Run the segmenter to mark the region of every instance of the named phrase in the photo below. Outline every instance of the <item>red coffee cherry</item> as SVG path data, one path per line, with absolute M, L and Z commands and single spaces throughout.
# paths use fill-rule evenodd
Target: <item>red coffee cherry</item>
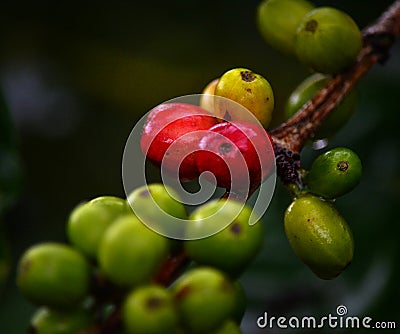
M 179 169 L 179 179 L 182 181 L 188 181 L 194 179 L 199 175 L 194 158 L 193 152 L 198 149 L 198 143 L 204 134 L 200 130 L 206 130 L 217 123 L 217 119 L 204 109 L 194 105 L 183 103 L 166 103 L 158 106 L 151 110 L 145 123 L 141 139 L 141 149 L 148 159 L 158 166 L 162 164 L 166 171 L 173 176 Z
M 200 173 L 208 171 L 214 174 L 217 185 L 235 192 L 240 192 L 247 191 L 253 187 L 259 185 L 270 173 L 274 164 L 274 154 L 271 139 L 263 127 L 257 124 L 243 121 L 222 122 L 210 128 L 208 133 L 203 137 L 199 143 L 199 150 L 196 154 L 196 159 L 197 167 Z

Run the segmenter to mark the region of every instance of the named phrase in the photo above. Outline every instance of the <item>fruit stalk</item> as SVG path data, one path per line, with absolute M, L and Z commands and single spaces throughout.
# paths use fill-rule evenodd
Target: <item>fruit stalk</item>
M 310 101 L 303 106 L 299 112 L 287 121 L 271 131 L 272 138 L 277 145 L 285 148 L 295 153 L 299 153 L 305 142 L 314 135 L 315 131 L 329 114 L 343 99 L 353 88 L 360 78 L 377 62 L 383 63 L 389 56 L 389 50 L 395 40 L 400 34 L 400 0 L 396 0 L 378 19 L 374 24 L 364 29 L 363 32 L 364 46 L 359 55 L 356 63 L 347 71 L 337 75 Z
M 367 27 L 362 31 L 363 35 L 364 45 L 358 56 L 356 63 L 346 71 L 335 76 L 330 80 L 324 88 L 319 91 L 313 99 L 305 104 L 294 116 L 271 131 L 271 137 L 278 151 L 289 151 L 293 154 L 298 154 L 308 139 L 312 138 L 317 130 L 326 118 L 340 103 L 350 92 L 359 80 L 375 63 L 379 62 L 383 64 L 389 57 L 389 50 L 395 41 L 400 35 L 400 0 L 396 0 L 376 21 L 375 23 Z M 287 159 L 288 154 L 279 156 L 281 160 L 277 162 L 278 176 L 287 175 L 286 170 L 287 166 L 292 166 L 294 171 L 291 177 L 281 179 L 285 183 L 298 183 L 299 177 L 299 161 L 293 161 L 293 159 Z

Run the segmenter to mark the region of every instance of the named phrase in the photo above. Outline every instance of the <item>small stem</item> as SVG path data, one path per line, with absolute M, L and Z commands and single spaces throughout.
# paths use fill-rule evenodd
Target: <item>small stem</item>
M 400 34 L 400 0 L 396 0 L 378 19 L 374 24 L 363 30 L 364 45 L 358 56 L 356 63 L 346 71 L 333 77 L 324 88 L 319 91 L 313 99 L 309 101 L 291 118 L 276 128 L 271 131 L 271 136 L 278 151 L 284 150 L 298 154 L 308 140 L 314 137 L 316 131 L 321 125 L 326 118 L 340 103 L 349 93 L 364 74 L 377 62 L 383 63 L 388 59 L 390 46 L 391 47 Z M 277 164 L 278 174 L 284 183 L 292 182 L 296 183 L 301 178 L 297 171 L 300 167 L 297 161 L 291 161 L 291 157 L 281 156 L 277 155 Z M 288 171 L 285 169 L 290 165 L 295 174 L 287 178 Z
M 169 257 L 163 264 L 159 272 L 153 280 L 154 283 L 166 286 L 169 286 L 185 269 L 191 262 L 184 251 L 181 251 L 179 254 Z

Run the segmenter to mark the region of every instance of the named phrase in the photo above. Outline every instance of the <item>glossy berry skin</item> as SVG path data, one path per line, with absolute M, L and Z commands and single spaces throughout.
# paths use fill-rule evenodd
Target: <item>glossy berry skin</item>
M 161 219 L 163 218 L 155 215 L 155 207 L 158 206 L 161 210 L 167 214 L 177 218 L 186 219 L 187 215 L 186 208 L 180 200 L 180 196 L 170 187 L 161 183 L 153 183 L 137 188 L 128 195 L 127 201 L 134 211 L 143 212 L 143 214 L 147 213 L 150 219 Z
M 265 0 L 258 6 L 257 15 L 257 22 L 260 33 L 269 45 L 285 54 L 293 54 L 296 32 L 298 26 L 302 18 L 315 7 L 309 2 L 305 0 Z
M 203 172 L 208 171 L 214 174 L 218 186 L 240 193 L 259 185 L 264 180 L 268 177 L 271 172 L 274 165 L 274 154 L 270 138 L 266 131 L 260 126 L 255 123 L 234 121 L 220 123 L 210 128 L 208 133 L 203 137 L 199 143 L 199 150 L 195 155 L 198 171 Z
M 176 218 L 184 220 L 187 219 L 187 213 L 185 207 L 176 191 L 169 186 L 159 183 L 154 183 L 137 188 L 129 194 L 127 200 L 134 212 L 141 221 L 156 232 L 169 236 L 173 233 L 175 237 L 181 237 L 184 235 L 179 230 Z M 181 246 L 179 242 L 171 239 L 173 250 L 178 250 Z
M 328 74 L 335 74 L 339 73 L 354 63 L 362 47 L 362 38 L 361 33 L 357 25 L 349 15 L 337 9 L 329 7 L 319 7 L 306 14 L 302 19 L 297 30 L 295 44 L 295 49 L 297 57 L 307 66 L 315 71 Z
M 111 225 L 105 232 L 99 245 L 98 260 L 101 271 L 112 283 L 122 287 L 130 287 L 145 283 L 149 281 L 152 275 L 154 275 L 167 255 L 169 250 L 169 240 L 146 227 L 135 215 L 128 215 L 120 218 Z
M 234 309 L 235 301 L 235 288 L 232 282 L 219 271 L 215 269 L 206 267 L 200 267 L 190 270 L 182 275 L 172 287 L 172 292 L 175 298 L 183 328 L 185 333 L 208 333 L 219 328 L 227 320 L 228 320 Z
M 328 116 L 317 130 L 313 139 L 321 139 L 330 138 L 346 124 L 356 110 L 358 98 L 356 90 L 352 90 L 343 100 Z M 288 119 L 296 114 L 302 106 L 314 97 L 320 90 L 324 88 L 331 78 L 330 76 L 324 75 L 319 73 L 315 73 L 307 78 L 296 87 L 289 97 L 285 106 L 285 118 Z
M 112 196 L 103 196 L 81 204 L 74 208 L 69 217 L 67 225 L 67 233 L 70 243 L 87 256 L 92 259 L 96 259 L 99 244 L 104 231 L 111 225 L 114 220 L 123 215 L 132 213 L 132 210 L 124 199 Z
M 122 311 L 122 316 L 125 329 L 128 334 L 151 334 L 178 333 L 178 326 L 179 322 L 178 313 L 172 296 L 169 290 L 161 286 L 149 285 L 145 285 L 134 290 L 127 296 L 123 304 Z
M 254 225 L 249 225 L 249 219 L 252 212 L 251 208 L 238 201 L 221 199 L 221 200 L 209 202 L 199 207 L 188 218 L 194 222 L 188 228 L 192 234 L 194 229 L 206 230 L 210 225 L 215 226 L 220 221 L 227 221 L 231 223 L 221 231 L 205 238 L 195 240 L 185 241 L 184 245 L 186 252 L 191 259 L 201 264 L 215 267 L 223 271 L 233 277 L 239 276 L 259 252 L 262 246 L 264 238 L 264 230 L 262 222 L 258 220 Z M 232 212 L 239 212 L 234 218 Z M 202 220 L 210 216 L 212 220 Z
M 311 192 L 329 199 L 336 198 L 349 192 L 355 188 L 360 182 L 362 174 L 362 166 L 361 161 L 355 152 L 347 148 L 340 147 L 331 150 L 319 156 L 314 160 L 305 180 Z
M 245 68 L 235 68 L 224 73 L 218 81 L 215 90 L 215 95 L 226 99 L 219 98 L 214 99 L 214 114 L 222 119 L 236 121 L 252 121 L 255 117 L 264 127 L 268 126 L 272 118 L 272 114 L 274 109 L 274 96 L 272 88 L 268 80 L 261 75 Z M 232 101 L 237 102 L 236 106 Z
M 95 323 L 94 315 L 92 315 L 86 310 L 80 308 L 72 310 L 68 312 L 57 311 L 44 307 L 40 307 L 35 313 L 32 318 L 30 328 L 32 333 L 37 334 L 75 334 L 88 328 Z
M 311 194 L 306 194 L 295 199 L 286 210 L 284 220 L 285 233 L 295 253 L 319 278 L 326 279 L 332 279 L 339 275 L 352 261 L 354 249 L 354 244 L 352 234 L 350 228 L 344 219 L 331 203 L 325 201 L 319 197 Z
M 27 299 L 37 304 L 44 305 L 59 309 L 64 309 L 72 307 L 79 303 L 88 292 L 90 279 L 90 267 L 83 255 L 74 249 L 66 245 L 55 243 L 42 243 L 28 249 L 23 255 L 18 265 L 17 280 L 17 284 L 20 290 Z
M 193 153 L 197 148 L 197 144 L 202 137 L 202 133 L 196 131 L 206 130 L 213 126 L 217 121 L 211 114 L 202 108 L 194 105 L 183 103 L 166 103 L 158 106 L 151 110 L 147 118 L 140 141 L 141 149 L 148 159 L 158 166 L 162 164 L 168 174 L 174 177 L 179 167 L 179 179 L 182 181 L 187 181 L 195 179 L 199 175 L 195 164 Z M 171 150 L 167 150 L 172 146 Z

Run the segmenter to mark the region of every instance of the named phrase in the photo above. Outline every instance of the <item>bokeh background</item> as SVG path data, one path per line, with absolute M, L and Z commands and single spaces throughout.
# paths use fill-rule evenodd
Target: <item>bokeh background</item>
M 234 67 L 247 67 L 267 77 L 275 91 L 277 123 L 286 99 L 294 87 L 309 74 L 297 60 L 283 56 L 265 44 L 256 27 L 255 13 L 259 0 L 236 1 L 182 0 L 145 2 L 124 1 L 104 2 L 4 1 L 0 6 L 0 81 L 6 107 L 1 108 L 0 127 L 1 148 L 0 177 L 3 187 L 0 194 L 1 209 L 0 276 L 0 333 L 15 334 L 25 333 L 35 307 L 21 297 L 15 286 L 15 269 L 18 258 L 27 247 L 42 241 L 66 241 L 65 225 L 69 212 L 80 201 L 106 194 L 124 196 L 121 178 L 121 159 L 126 139 L 138 119 L 155 105 L 181 95 L 199 93 L 208 82 Z M 241 279 L 248 294 L 249 306 L 242 326 L 244 333 L 291 333 L 289 329 L 256 330 L 256 319 L 266 311 L 270 316 L 335 315 L 336 306 L 344 304 L 352 316 L 371 316 L 374 321 L 396 321 L 400 327 L 399 287 L 400 275 L 399 219 L 400 175 L 399 95 L 400 91 L 400 43 L 396 42 L 386 66 L 375 66 L 359 84 L 360 103 L 356 114 L 330 143 L 328 147 L 347 146 L 358 152 L 363 162 L 364 174 L 360 187 L 337 201 L 337 206 L 350 223 L 355 237 L 356 251 L 353 263 L 340 277 L 332 281 L 320 281 L 295 257 L 285 237 L 283 229 L 283 212 L 291 200 L 279 183 L 271 205 L 263 218 L 266 228 L 265 248 Z M 314 1 L 318 5 L 333 5 L 350 13 L 361 28 L 371 23 L 392 1 Z M 306 167 L 318 153 L 306 147 L 302 159 Z M 319 332 L 331 332 L 327 328 Z

